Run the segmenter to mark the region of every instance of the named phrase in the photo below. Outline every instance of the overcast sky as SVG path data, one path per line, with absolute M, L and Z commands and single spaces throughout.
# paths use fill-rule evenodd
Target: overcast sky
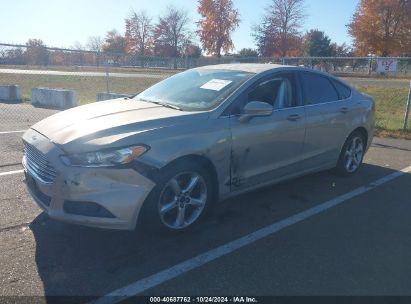
M 157 20 L 158 15 L 165 11 L 168 4 L 172 4 L 177 7 L 186 9 L 189 13 L 192 22 L 190 26 L 195 30 L 195 21 L 199 19 L 197 11 L 197 1 L 193 0 L 57 0 L 1 0 L 2 11 L 0 21 L 0 42 L 13 43 L 24 43 L 30 38 L 41 38 L 48 46 L 65 47 L 70 47 L 77 41 L 84 44 L 89 36 L 99 35 L 103 37 L 108 30 L 117 29 L 124 34 L 124 18 L 128 16 L 131 10 L 145 10 Z M 359 0 L 306 0 L 307 12 L 308 16 L 305 22 L 304 31 L 314 28 L 325 31 L 332 41 L 340 44 L 344 42 L 351 44 L 351 40 L 347 33 L 346 25 L 349 21 Z M 272 0 L 234 0 L 235 7 L 239 9 L 241 17 L 240 25 L 233 35 L 233 40 L 237 50 L 246 47 L 256 48 L 253 39 L 250 35 L 252 25 L 258 23 Z

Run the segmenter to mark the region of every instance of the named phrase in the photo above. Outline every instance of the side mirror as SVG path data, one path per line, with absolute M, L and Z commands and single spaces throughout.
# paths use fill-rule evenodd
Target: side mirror
M 243 110 L 243 111 L 239 119 L 241 123 L 242 122 L 247 122 L 253 118 L 254 117 L 270 116 L 272 114 L 274 107 L 268 103 L 259 101 L 252 101 L 248 103 L 247 103 Z

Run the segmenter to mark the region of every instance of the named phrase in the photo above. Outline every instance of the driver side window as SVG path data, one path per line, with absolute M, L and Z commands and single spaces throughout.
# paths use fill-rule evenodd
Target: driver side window
M 247 103 L 253 101 L 259 101 L 268 103 L 276 109 L 288 108 L 295 105 L 295 97 L 293 93 L 293 81 L 294 83 L 293 75 L 280 75 L 263 81 L 256 86 L 252 91 L 248 93 L 247 99 Z

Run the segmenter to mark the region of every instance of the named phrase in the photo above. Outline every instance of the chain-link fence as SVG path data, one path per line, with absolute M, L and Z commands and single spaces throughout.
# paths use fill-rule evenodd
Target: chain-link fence
M 0 65 L 17 66 L 45 67 L 49 68 L 74 67 L 80 68 L 100 67 L 108 66 L 113 67 L 127 67 L 157 69 L 185 69 L 198 66 L 198 59 L 185 55 L 176 58 L 170 57 L 146 56 L 141 56 L 129 54 L 100 52 L 59 48 L 53 48 L 42 46 L 32 46 L 0 43 Z
M 33 96 L 33 88 L 65 89 L 73 92 L 74 104 L 81 105 L 92 102 L 97 101 L 99 93 L 116 93 L 128 95 L 134 95 L 162 79 L 174 74 L 176 70 L 167 69 L 174 66 L 174 58 L 141 58 L 134 56 L 124 56 L 120 54 L 109 54 L 97 52 L 83 51 L 41 47 L 43 46 L 31 47 L 20 45 L 0 44 L 0 101 L 0 132 L 26 128 L 54 112 L 53 105 L 39 104 L 35 108 L 29 104 L 34 103 Z M 19 94 L 14 93 L 13 97 L 7 96 L 10 89 L 6 86 L 17 86 Z M 184 58 L 178 58 L 177 65 L 180 69 L 184 63 Z M 100 99 L 106 99 L 111 96 L 100 96 Z
M 131 68 L 158 69 L 163 70 L 174 69 L 186 69 L 200 66 L 224 63 L 275 63 L 298 66 L 302 66 L 324 70 L 330 72 L 335 72 L 365 74 L 378 74 L 377 64 L 380 59 L 396 61 L 396 68 L 394 72 L 390 72 L 391 75 L 411 75 L 411 57 L 387 57 L 381 58 L 373 56 L 367 57 L 287 57 L 283 58 L 265 57 L 240 57 L 235 55 L 229 56 L 224 56 L 220 58 L 203 56 L 196 58 L 183 54 L 179 57 L 140 56 L 131 54 L 99 52 L 80 50 L 57 48 L 53 48 L 42 46 L 32 46 L 0 43 L 0 66 L 5 67 L 9 66 L 16 67 L 26 66 L 31 68 L 64 69 L 92 70 L 108 66 L 111 70 Z
M 80 105 L 111 97 L 100 93 L 115 93 L 129 95 L 134 95 L 157 82 L 172 75 L 180 70 L 200 66 L 222 63 L 276 63 L 306 67 L 323 70 L 341 75 L 373 75 L 378 74 L 377 67 L 378 57 L 356 58 L 265 58 L 261 57 L 245 58 L 233 56 L 225 56 L 221 58 L 206 57 L 194 58 L 187 56 L 175 58 L 140 56 L 117 54 L 35 46 L 0 44 L 0 154 L 13 163 L 18 162 L 20 157 L 16 150 L 21 151 L 19 135 L 33 124 L 58 111 L 53 105 L 37 103 L 33 106 L 35 101 L 33 88 L 45 88 L 63 90 L 72 92 L 70 104 Z M 411 58 L 395 58 L 397 66 L 395 76 L 411 76 Z M 0 168 L 7 165 L 0 159 Z
M 134 95 L 157 82 L 175 73 L 175 69 L 169 71 L 169 67 L 174 67 L 174 58 L 148 58 L 128 57 L 103 53 L 39 47 L 28 47 L 20 45 L 0 45 L 0 173 L 17 168 L 21 162 L 22 152 L 21 136 L 24 131 L 37 122 L 59 111 L 54 104 L 58 98 L 63 98 L 63 104 L 67 101 L 67 106 L 80 105 L 115 96 L 113 93 L 128 95 Z M 52 103 L 39 103 L 38 95 L 45 94 L 44 88 L 48 88 L 47 94 L 58 94 L 48 96 Z M 178 58 L 176 63 L 179 68 L 188 61 L 184 58 Z

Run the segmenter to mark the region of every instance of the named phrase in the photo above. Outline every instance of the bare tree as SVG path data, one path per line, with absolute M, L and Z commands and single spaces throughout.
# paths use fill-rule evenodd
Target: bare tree
M 91 51 L 96 52 L 95 57 L 95 63 L 98 67 L 100 65 L 101 61 L 101 53 L 103 50 L 104 39 L 100 36 L 90 36 L 87 41 L 86 46 L 87 49 Z
M 145 11 L 141 11 L 137 13 L 133 11 L 130 16 L 130 17 L 125 19 L 126 27 L 125 40 L 126 38 L 126 50 L 128 53 L 137 54 L 143 56 L 150 53 L 152 49 L 153 45 L 153 30 L 152 19 Z
M 96 52 L 102 52 L 103 48 L 104 40 L 101 36 L 90 36 L 87 41 L 86 46 L 88 50 Z
M 264 16 L 261 24 L 253 27 L 254 37 L 261 55 L 266 56 L 278 55 L 283 57 L 293 55 L 300 52 L 301 40 L 301 29 L 306 15 L 305 13 L 306 9 L 304 4 L 304 0 L 272 0 L 272 3 L 268 9 L 268 13 Z
M 77 39 L 70 48 L 77 51 L 78 52 L 71 52 L 70 54 L 70 58 L 71 62 L 75 65 L 83 65 L 85 60 L 84 55 L 85 55 L 83 51 L 85 50 L 85 46 L 80 42 Z
M 76 40 L 70 48 L 76 50 L 84 50 L 85 48 L 81 42 L 77 40 Z
M 180 9 L 178 9 L 173 6 L 168 6 L 165 14 L 159 17 L 159 21 L 155 28 L 154 32 L 154 36 L 156 43 L 160 45 L 160 47 L 171 47 L 172 51 L 172 55 L 174 58 L 174 68 L 177 68 L 177 58 L 179 55 L 181 49 L 186 45 L 190 43 L 191 33 L 188 28 L 189 19 L 187 11 Z

